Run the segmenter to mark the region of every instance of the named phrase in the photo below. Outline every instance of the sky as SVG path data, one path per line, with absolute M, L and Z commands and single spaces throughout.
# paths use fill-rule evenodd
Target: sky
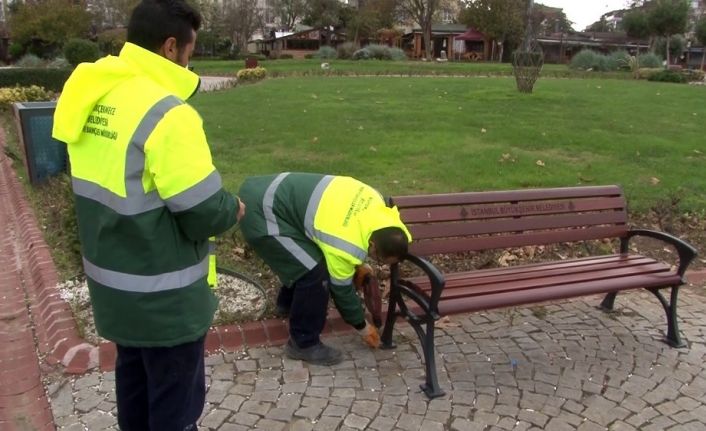
M 607 12 L 624 8 L 628 2 L 625 0 L 537 0 L 536 3 L 541 3 L 547 6 L 558 7 L 563 8 L 564 12 L 569 20 L 574 22 L 574 29 L 580 31 L 594 22 L 599 20 L 600 16 Z

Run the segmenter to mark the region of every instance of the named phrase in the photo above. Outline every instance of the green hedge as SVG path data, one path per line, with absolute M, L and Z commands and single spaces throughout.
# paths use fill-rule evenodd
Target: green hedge
M 31 68 L 10 68 L 6 69 L 0 69 L 0 87 L 13 87 L 17 86 L 26 87 L 33 85 L 41 86 L 48 90 L 59 92 L 63 89 L 64 84 L 70 75 L 72 71 L 71 69 L 32 68 Z

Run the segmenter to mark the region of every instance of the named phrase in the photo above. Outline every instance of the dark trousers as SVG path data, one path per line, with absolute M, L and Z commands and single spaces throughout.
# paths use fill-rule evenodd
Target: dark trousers
M 292 340 L 302 349 L 320 343 L 320 335 L 324 328 L 327 313 L 329 296 L 328 284 L 329 276 L 325 263 L 321 263 L 294 282 L 291 287 L 281 287 L 277 300 L 278 307 L 289 310 L 289 329 Z
M 115 375 L 118 418 L 119 427 L 123 431 L 173 431 L 196 430 L 196 422 L 203 411 L 205 400 L 204 336 L 196 341 L 171 347 L 137 348 L 117 345 L 117 353 Z

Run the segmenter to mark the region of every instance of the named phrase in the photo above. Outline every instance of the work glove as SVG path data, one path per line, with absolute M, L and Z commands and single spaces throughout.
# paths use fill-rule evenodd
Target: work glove
M 374 348 L 378 348 L 380 345 L 380 336 L 376 327 L 370 323 L 366 320 L 364 329 L 357 330 L 363 340 L 369 347 Z
M 357 290 L 363 293 L 364 304 L 372 316 L 374 325 L 379 328 L 382 324 L 382 300 L 378 281 L 374 274 L 372 267 L 367 264 L 363 264 L 356 267 L 353 282 Z

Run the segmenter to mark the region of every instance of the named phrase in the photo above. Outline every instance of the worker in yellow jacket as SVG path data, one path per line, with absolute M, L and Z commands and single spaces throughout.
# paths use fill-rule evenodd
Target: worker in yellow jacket
M 185 102 L 199 87 L 199 77 L 186 68 L 202 18 L 185 0 L 143 0 L 132 12 L 127 32 L 127 42 L 118 55 L 79 65 L 68 80 L 55 109 L 53 136 L 67 144 L 83 260 L 98 334 L 117 343 L 116 386 L 118 424 L 121 430 L 192 430 L 203 409 L 205 397 L 204 340 L 218 302 L 210 287 L 215 276 L 215 266 L 209 255 L 209 238 L 232 227 L 245 212 L 237 197 L 223 190 L 219 173 L 213 164 L 199 114 Z
M 355 271 L 369 256 L 381 263 L 394 264 L 406 255 L 411 236 L 402 222 L 396 208 L 387 207 L 383 198 L 375 189 L 351 177 L 304 173 L 282 173 L 277 175 L 250 177 L 241 186 L 239 195 L 249 210 L 241 222 L 241 230 L 246 241 L 279 277 L 283 285 L 277 300 L 278 311 L 289 316 L 290 339 L 285 348 L 286 354 L 291 358 L 324 365 L 334 364 L 342 360 L 341 352 L 322 343 L 319 337 L 325 325 L 329 291 L 343 319 L 358 330 L 364 341 L 372 347 L 377 347 L 380 341 L 376 327 L 365 320 L 363 308 L 353 286 Z

